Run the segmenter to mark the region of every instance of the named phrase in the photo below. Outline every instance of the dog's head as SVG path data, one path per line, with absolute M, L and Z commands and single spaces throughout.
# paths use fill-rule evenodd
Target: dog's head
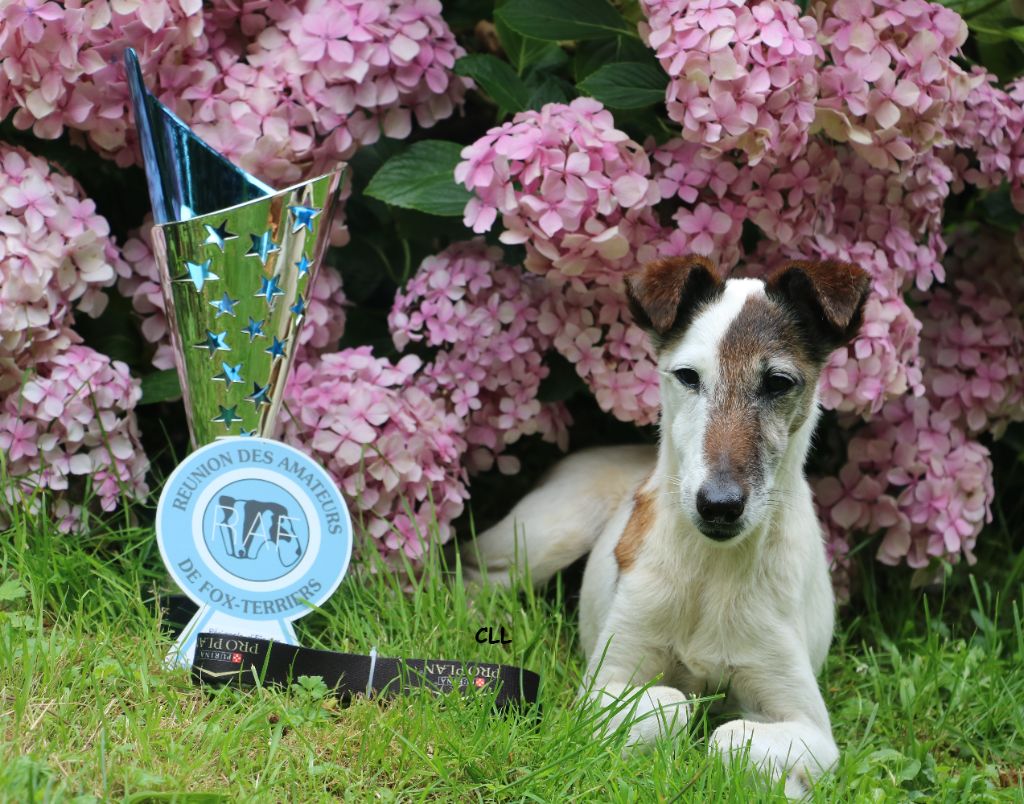
M 700 257 L 658 260 L 627 279 L 627 294 L 634 319 L 652 336 L 662 377 L 662 441 L 682 512 L 706 536 L 717 541 L 736 540 L 758 526 L 774 508 L 788 505 L 779 482 L 786 473 L 801 472 L 818 412 L 816 388 L 820 372 L 831 352 L 857 333 L 870 281 L 864 270 L 841 262 L 796 262 L 783 267 L 765 279 L 721 279 L 712 263 Z

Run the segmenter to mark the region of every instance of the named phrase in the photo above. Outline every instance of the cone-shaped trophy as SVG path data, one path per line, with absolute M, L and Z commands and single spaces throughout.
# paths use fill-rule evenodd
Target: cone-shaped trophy
M 199 447 L 227 434 L 273 437 L 288 370 L 297 344 L 297 336 L 327 241 L 345 168 L 277 192 L 237 167 L 200 139 L 145 88 L 135 53 L 129 49 L 125 56 L 134 110 L 155 220 L 153 239 L 193 446 Z
M 167 657 L 175 665 L 199 660 L 237 662 L 251 637 L 296 643 L 291 621 L 325 601 L 342 580 L 351 552 L 351 524 L 343 499 L 324 469 L 295 448 L 273 441 L 289 368 L 338 200 L 344 168 L 278 192 L 251 176 L 206 144 L 145 88 L 136 54 L 129 49 L 124 56 L 155 221 L 153 242 L 194 452 L 177 467 L 163 487 L 157 512 L 157 543 L 171 576 L 200 609 Z

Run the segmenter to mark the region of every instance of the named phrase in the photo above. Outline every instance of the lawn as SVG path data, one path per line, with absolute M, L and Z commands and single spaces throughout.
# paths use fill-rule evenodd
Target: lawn
M 583 667 L 576 651 L 571 576 L 544 590 L 490 591 L 470 602 L 455 577 L 435 560 L 419 580 L 380 572 L 352 574 L 322 611 L 299 622 L 305 644 L 365 653 L 375 644 L 382 655 L 475 659 L 524 665 L 542 673 L 542 715 L 502 717 L 491 712 L 486 699 L 438 698 L 426 694 L 340 706 L 314 678 L 289 689 L 198 690 L 184 671 L 166 671 L 160 663 L 170 642 L 153 605 L 156 593 L 168 591 L 151 531 L 126 522 L 74 538 L 57 534 L 47 523 L 22 515 L 0 539 L 0 799 L 22 801 L 115 799 L 129 801 L 486 800 L 779 800 L 783 796 L 750 773 L 727 773 L 705 753 L 706 737 L 717 721 L 700 706 L 687 739 L 663 744 L 652 754 L 621 758 L 622 733 L 600 741 L 591 736 L 599 712 L 573 703 Z M 840 627 L 822 681 L 843 756 L 840 767 L 815 790 L 815 800 L 1021 800 L 1024 763 L 1024 557 L 1007 552 L 1012 541 L 1002 512 L 987 536 L 988 572 L 973 577 L 962 568 L 951 568 L 939 589 L 910 590 L 907 570 L 888 570 L 863 560 L 862 595 L 840 617 Z M 504 626 L 512 645 L 477 645 L 474 635 L 480 626 Z

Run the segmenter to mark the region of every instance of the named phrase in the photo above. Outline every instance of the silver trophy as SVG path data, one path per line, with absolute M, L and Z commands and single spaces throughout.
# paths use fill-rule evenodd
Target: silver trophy
M 326 247 L 345 167 L 282 190 L 274 190 L 227 160 L 198 137 L 144 87 L 136 54 L 131 50 L 125 51 L 129 82 L 154 216 L 153 242 L 193 447 L 197 448 L 225 435 L 273 437 L 287 378 L 310 293 Z
M 299 331 L 327 242 L 345 168 L 277 191 L 235 166 L 208 145 L 145 89 L 136 55 L 129 49 L 124 57 L 154 215 L 153 240 L 193 450 L 166 480 L 157 509 L 156 540 L 170 575 L 199 608 L 167 657 L 172 665 L 184 665 L 224 653 L 198 644 L 202 634 L 232 635 L 209 643 L 244 644 L 250 636 L 296 644 L 292 621 L 326 600 L 343 577 L 351 554 L 351 524 L 344 501 L 325 469 L 299 451 L 273 440 Z M 232 661 L 245 651 L 227 651 Z

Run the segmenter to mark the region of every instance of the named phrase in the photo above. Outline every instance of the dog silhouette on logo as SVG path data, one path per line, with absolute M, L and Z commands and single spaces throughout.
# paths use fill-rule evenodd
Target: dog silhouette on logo
M 281 504 L 258 500 L 238 500 L 229 496 L 221 496 L 218 500 L 218 518 L 214 526 L 226 554 L 234 559 L 258 560 L 269 551 L 274 554 L 282 567 L 290 568 L 300 560 L 304 551 L 304 546 L 296 527 L 297 519 L 290 516 L 287 508 Z

